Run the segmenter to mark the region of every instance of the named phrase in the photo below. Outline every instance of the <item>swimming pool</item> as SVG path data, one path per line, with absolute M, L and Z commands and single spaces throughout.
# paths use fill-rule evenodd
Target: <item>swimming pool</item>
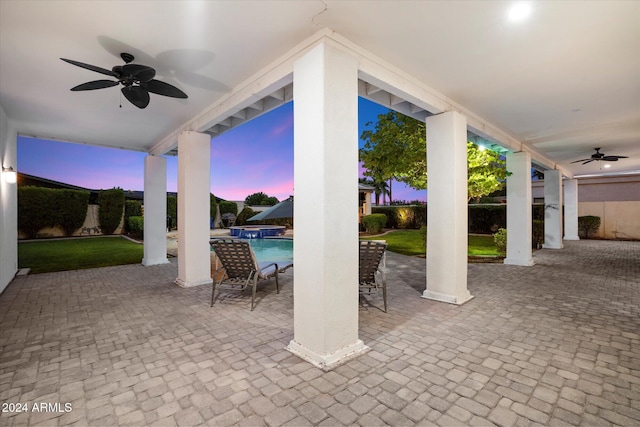
M 293 239 L 248 239 L 256 255 L 257 260 L 259 263 L 264 262 L 286 262 L 293 263 Z
M 293 263 L 293 239 L 281 238 L 270 238 L 266 239 L 246 239 L 250 244 L 256 256 L 258 263 L 266 262 L 289 263 Z

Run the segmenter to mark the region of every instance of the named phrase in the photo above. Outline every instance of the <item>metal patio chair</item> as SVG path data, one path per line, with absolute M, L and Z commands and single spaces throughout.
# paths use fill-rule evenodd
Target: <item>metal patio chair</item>
M 382 289 L 384 305 L 384 312 L 387 313 L 387 301 L 386 278 L 384 270 L 381 267 L 381 262 L 385 254 L 387 244 L 375 241 L 360 241 L 359 250 L 359 288 L 360 294 L 368 295 L 377 294 L 380 289 Z
M 243 291 L 250 285 L 252 289 L 251 308 L 253 312 L 257 284 L 258 280 L 265 280 L 274 277 L 275 279 L 277 293 L 279 293 L 278 273 L 283 271 L 292 265 L 280 266 L 275 262 L 258 263 L 254 253 L 248 241 L 226 239 L 210 240 L 210 244 L 220 263 L 214 272 L 212 289 L 211 306 L 214 304 L 216 288 L 221 289 L 230 289 L 238 291 Z

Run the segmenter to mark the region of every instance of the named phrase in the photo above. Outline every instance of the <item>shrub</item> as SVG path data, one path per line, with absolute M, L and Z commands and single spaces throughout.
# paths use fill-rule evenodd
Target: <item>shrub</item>
M 424 204 L 421 205 L 399 206 L 372 207 L 372 214 L 383 214 L 387 216 L 386 228 L 409 229 L 417 229 L 427 224 L 427 208 Z
M 544 221 L 540 220 L 535 220 L 535 218 L 532 222 L 532 249 L 539 249 L 544 242 Z
M 426 225 L 422 225 L 424 226 L 420 227 L 420 232 L 422 240 L 422 243 L 426 251 L 427 239 L 427 227 Z
M 217 202 L 215 197 L 211 192 L 210 194 L 210 215 L 211 221 L 214 221 L 217 213 Z
M 221 201 L 219 205 L 220 214 L 223 215 L 227 213 L 230 213 L 236 216 L 237 216 L 238 212 L 238 207 L 236 203 L 228 201 Z
M 499 228 L 506 228 L 506 205 L 493 205 L 471 204 L 468 208 L 468 230 L 471 233 L 486 234 L 496 233 Z
M 142 202 L 135 200 L 125 200 L 124 217 L 124 227 L 127 232 L 132 233 L 132 231 L 129 227 L 129 217 L 142 216 Z
M 144 231 L 144 218 L 141 216 L 129 216 L 127 223 L 127 228 L 131 234 L 138 236 L 142 236 Z
M 386 215 L 382 214 L 372 214 L 363 216 L 362 221 L 363 219 L 363 224 L 367 232 L 372 233 L 379 233 L 384 227 L 387 221 Z
M 243 209 L 238 215 L 235 222 L 235 225 L 245 225 L 249 222 L 247 220 L 253 216 L 257 213 L 247 206 L 243 208 Z
M 55 212 L 56 222 L 62 229 L 66 236 L 70 236 L 83 225 L 86 218 L 89 199 L 89 191 L 63 189 L 58 190 L 53 190 L 57 193 L 55 196 Z
M 578 217 L 578 227 L 579 237 L 584 238 L 589 238 L 593 236 L 598 230 L 601 224 L 601 219 L 597 216 L 590 216 L 584 216 Z
M 167 216 L 171 218 L 171 223 L 169 229 L 173 229 L 177 227 L 177 222 L 178 218 L 177 213 L 177 197 L 175 196 L 168 196 L 167 199 Z
M 29 238 L 36 238 L 40 229 L 47 227 L 59 226 L 67 237 L 82 226 L 86 217 L 89 198 L 89 191 L 62 189 L 56 189 L 26 186 L 18 188 L 18 228 Z
M 98 202 L 100 207 L 99 212 L 99 216 L 100 228 L 104 234 L 113 234 L 120 224 L 122 220 L 124 211 L 124 190 L 117 188 L 100 191 Z
M 501 227 L 493 236 L 497 251 L 499 255 L 505 257 L 507 249 L 507 230 Z
M 55 220 L 51 214 L 51 207 L 55 199 L 55 190 L 51 189 L 31 186 L 18 187 L 18 228 L 30 239 L 36 238 L 38 231 L 43 228 L 55 225 Z

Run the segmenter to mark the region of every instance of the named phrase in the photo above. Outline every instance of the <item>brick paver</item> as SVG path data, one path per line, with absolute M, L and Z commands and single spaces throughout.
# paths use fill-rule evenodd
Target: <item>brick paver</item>
M 564 250 L 541 250 L 534 253 L 535 267 L 522 267 L 493 264 L 469 265 L 469 290 L 475 298 L 461 307 L 419 298 L 425 286 L 425 260 L 388 253 L 389 313 L 380 311 L 381 298 L 369 296 L 360 308 L 360 337 L 372 350 L 330 372 L 322 372 L 283 349 L 293 337 L 292 271 L 283 276 L 281 293 L 276 296 L 274 285 L 259 288 L 256 309 L 249 312 L 250 294 L 223 296 L 213 308 L 209 307 L 210 287 L 183 289 L 172 283 L 177 275 L 177 263 L 150 267 L 135 265 L 17 277 L 0 297 L 0 403 L 27 403 L 28 412 L 0 412 L 0 425 L 250 425 L 533 425 L 640 425 L 640 242 L 579 241 L 567 242 Z M 61 404 L 45 412 L 32 411 L 35 403 Z

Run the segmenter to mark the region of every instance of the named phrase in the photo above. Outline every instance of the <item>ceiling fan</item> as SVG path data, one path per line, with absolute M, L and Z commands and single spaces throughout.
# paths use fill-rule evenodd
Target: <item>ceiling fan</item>
M 586 159 L 577 160 L 570 163 L 574 163 L 583 162 L 582 165 L 595 161 L 617 161 L 622 158 L 628 158 L 628 156 L 606 155 L 603 153 L 599 153 L 601 148 L 597 147 L 599 148 L 594 148 L 596 153 L 592 154 L 590 158 Z
M 64 58 L 59 58 L 70 64 L 116 78 L 116 81 L 110 80 L 98 80 L 87 82 L 71 88 L 71 91 L 80 91 L 100 89 L 116 86 L 122 84 L 123 86 L 121 91 L 125 98 L 138 108 L 143 109 L 147 107 L 150 101 L 149 93 L 176 98 L 188 98 L 187 94 L 173 85 L 154 79 L 156 72 L 152 67 L 130 63 L 134 60 L 134 56 L 128 53 L 121 53 L 121 57 L 124 61 L 126 65 L 116 65 L 111 70 L 88 64 Z

